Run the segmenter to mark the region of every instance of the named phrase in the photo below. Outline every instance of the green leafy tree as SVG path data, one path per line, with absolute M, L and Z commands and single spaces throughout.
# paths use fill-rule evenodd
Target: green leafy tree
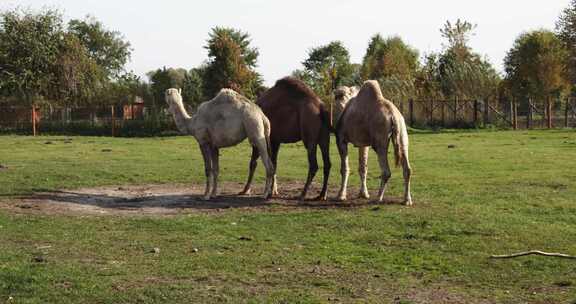
M 36 14 L 30 11 L 14 10 L 0 13 L 0 94 L 7 96 L 16 96 L 20 100 L 30 104 L 47 98 L 57 79 L 54 73 L 60 54 L 64 37 L 61 13 L 55 10 L 47 10 Z
M 130 58 L 131 52 L 130 45 L 119 32 L 106 29 L 103 24 L 92 17 L 88 16 L 82 20 L 75 19 L 70 21 L 68 25 L 68 31 L 78 37 L 82 43 L 88 50 L 91 58 L 95 60 L 97 64 L 103 68 L 108 78 L 116 78 L 123 74 L 125 65 Z
M 400 78 L 413 78 L 419 66 L 419 54 L 417 50 L 408 45 L 399 37 L 392 37 L 384 40 L 379 34 L 372 37 L 363 60 L 362 69 L 362 75 L 364 79 L 377 79 L 390 77 L 394 76 Z
M 257 49 L 250 46 L 249 34 L 230 28 L 215 27 L 209 35 L 208 43 L 205 47 L 208 51 L 209 58 L 203 76 L 203 92 L 207 97 L 211 98 L 215 95 L 223 88 L 231 88 L 243 94 L 249 98 L 254 99 L 259 88 L 262 84 L 261 76 L 255 71 L 257 60 L 259 54 Z
M 88 103 L 93 100 L 96 91 L 102 88 L 104 75 L 103 70 L 89 55 L 86 48 L 74 34 L 65 33 L 61 42 L 60 49 L 57 61 L 54 67 L 54 72 L 55 80 L 52 84 L 53 86 L 49 93 L 50 100 L 55 100 L 69 105 L 73 104 Z
M 468 45 L 469 38 L 473 35 L 474 26 L 469 22 L 458 19 L 454 25 L 448 21 L 441 30 L 442 35 L 449 41 L 444 52 L 439 56 L 438 63 L 438 72 L 439 82 L 444 96 L 452 98 L 471 99 L 480 98 L 485 99 L 496 93 L 500 80 L 500 76 L 490 63 L 478 54 L 474 53 Z
M 415 96 L 415 79 L 419 66 L 419 54 L 417 50 L 409 46 L 399 37 L 392 37 L 385 39 L 378 34 L 371 38 L 362 64 L 361 73 L 363 79 L 374 79 L 379 81 L 384 95 L 388 98 L 394 100 L 402 100 Z
M 197 105 L 205 100 L 203 92 L 203 79 L 206 67 L 202 66 L 201 67 L 192 69 L 186 74 L 184 79 L 182 89 L 183 99 L 186 103 Z
M 552 32 L 547 30 L 538 30 L 521 34 L 516 40 L 512 48 L 508 53 L 505 59 L 505 68 L 508 81 L 512 89 L 513 94 L 520 98 L 531 97 L 536 99 L 545 100 L 552 96 L 559 96 L 569 88 L 569 78 L 566 72 L 566 63 L 569 58 L 569 52 L 565 47 L 561 40 Z
M 569 72 L 570 77 L 572 86 L 572 90 L 574 90 L 574 85 L 576 85 L 576 0 L 572 0 L 569 6 L 563 10 L 556 24 L 556 31 L 559 38 L 563 42 L 569 53 L 567 68 Z
M 295 72 L 310 85 L 323 100 L 328 101 L 331 99 L 332 93 L 338 86 L 345 85 L 349 85 L 353 84 L 356 69 L 350 62 L 349 52 L 340 41 L 334 41 L 326 45 L 311 49 L 308 54 L 308 58 L 303 63 L 304 71 Z
M 149 77 L 152 94 L 156 103 L 162 103 L 164 99 L 164 95 L 166 90 L 170 88 L 183 88 L 187 76 L 187 72 L 185 69 L 179 68 L 176 69 L 163 67 L 162 69 L 158 69 L 150 72 L 146 75 Z
M 417 95 L 420 99 L 425 100 L 438 100 L 444 98 L 440 81 L 439 72 L 439 54 L 433 53 L 425 56 L 424 61 L 422 66 L 417 73 L 415 82 L 415 86 L 417 91 Z

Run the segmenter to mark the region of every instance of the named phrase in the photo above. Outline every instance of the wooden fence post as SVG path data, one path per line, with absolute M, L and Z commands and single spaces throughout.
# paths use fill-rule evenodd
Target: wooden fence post
M 34 104 L 32 104 L 31 116 L 32 122 L 33 136 L 36 136 L 37 134 L 36 117 L 37 117 L 36 112 L 36 108 Z
M 115 110 L 114 106 L 111 106 L 111 127 L 112 137 L 115 137 Z
M 413 99 L 409 99 L 409 108 L 410 126 L 413 127 L 414 125 L 414 108 Z

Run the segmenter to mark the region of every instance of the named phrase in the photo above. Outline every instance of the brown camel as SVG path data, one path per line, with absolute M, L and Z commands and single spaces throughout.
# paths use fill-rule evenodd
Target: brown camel
M 349 170 L 348 161 L 348 142 L 359 148 L 359 169 L 362 182 L 360 197 L 368 198 L 366 186 L 366 179 L 368 147 L 372 147 L 378 155 L 380 167 L 382 171 L 380 187 L 377 200 L 382 202 L 387 183 L 391 175 L 387 157 L 388 151 L 388 145 L 391 138 L 394 148 L 394 153 L 397 166 L 401 164 L 403 169 L 404 183 L 404 201 L 406 205 L 412 205 L 410 190 L 411 169 L 408 157 L 408 137 L 406 125 L 402 115 L 393 103 L 383 98 L 378 81 L 369 80 L 364 83 L 356 96 L 356 90 L 348 88 L 340 88 L 336 93 L 337 105 L 344 105 L 344 109 L 339 117 L 336 129 L 337 144 L 341 158 L 341 168 L 342 182 L 338 200 L 346 200 L 346 194 Z
M 311 183 L 318 169 L 317 152 L 317 146 L 320 146 L 323 162 L 323 186 L 317 200 L 326 200 L 327 188 L 331 165 L 329 154 L 330 130 L 329 114 L 326 110 L 324 104 L 308 86 L 298 79 L 291 77 L 286 77 L 277 81 L 274 87 L 264 92 L 257 102 L 270 121 L 271 127 L 271 152 L 274 169 L 277 165 L 277 157 L 281 143 L 294 143 L 302 140 L 307 151 L 309 167 L 306 183 L 299 198 L 304 199 Z M 249 176 L 245 187 L 241 194 L 249 194 L 251 190 L 251 184 L 259 153 L 258 149 L 253 149 L 249 169 Z M 274 174 L 272 194 L 277 195 L 277 187 L 276 176 Z

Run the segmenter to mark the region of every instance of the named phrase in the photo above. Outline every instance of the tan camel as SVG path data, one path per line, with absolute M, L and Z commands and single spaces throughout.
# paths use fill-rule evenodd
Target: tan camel
M 219 168 L 219 148 L 230 147 L 238 144 L 248 137 L 250 143 L 260 154 L 266 170 L 266 184 L 263 198 L 270 198 L 272 187 L 272 179 L 274 175 L 274 167 L 270 157 L 270 123 L 259 107 L 240 94 L 230 89 L 222 89 L 216 97 L 209 101 L 201 103 L 196 113 L 191 118 L 184 107 L 181 95 L 181 90 L 171 88 L 165 91 L 165 99 L 174 118 L 178 129 L 182 133 L 194 136 L 199 144 L 205 164 L 206 184 L 204 199 L 208 200 L 217 195 Z
M 381 182 L 377 200 L 382 203 L 387 183 L 391 175 L 387 157 L 388 145 L 391 138 L 394 148 L 394 153 L 397 166 L 402 164 L 404 180 L 404 204 L 412 205 L 410 190 L 411 169 L 408 156 L 408 136 L 404 118 L 394 104 L 383 97 L 378 82 L 373 80 L 365 82 L 359 91 L 355 88 L 341 87 L 335 93 L 335 117 L 337 121 L 336 130 L 337 144 L 341 159 L 341 171 L 342 179 L 341 188 L 338 195 L 338 199 L 344 201 L 347 196 L 347 187 L 349 171 L 348 158 L 348 142 L 359 148 L 359 171 L 361 179 L 361 188 L 359 196 L 363 198 L 369 198 L 366 184 L 368 148 L 372 147 L 378 155 L 380 167 L 382 171 Z

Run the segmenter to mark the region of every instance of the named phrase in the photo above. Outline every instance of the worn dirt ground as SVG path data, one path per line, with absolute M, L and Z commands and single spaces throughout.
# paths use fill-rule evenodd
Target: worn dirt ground
M 388 203 L 401 204 L 401 198 L 386 197 L 386 203 L 378 203 L 374 201 L 355 198 L 358 189 L 348 189 L 349 201 L 341 202 L 334 200 L 336 193 L 329 193 L 328 201 L 315 201 L 311 199 L 317 195 L 317 186 L 307 193 L 310 199 L 301 202 L 298 198 L 302 185 L 295 183 L 285 183 L 280 186 L 280 195 L 267 201 L 261 198 L 262 186 L 254 186 L 251 196 L 241 196 L 237 195 L 242 189 L 243 185 L 239 183 L 223 183 L 219 195 L 209 201 L 203 201 L 202 196 L 205 186 L 194 184 L 182 184 L 113 186 L 41 192 L 28 196 L 0 200 L 0 209 L 21 213 L 75 215 L 112 215 L 127 216 L 150 215 L 172 215 L 199 212 L 220 212 L 227 209 L 239 209 L 244 211 L 265 212 L 330 208 L 356 208 L 369 205 L 390 204 Z

